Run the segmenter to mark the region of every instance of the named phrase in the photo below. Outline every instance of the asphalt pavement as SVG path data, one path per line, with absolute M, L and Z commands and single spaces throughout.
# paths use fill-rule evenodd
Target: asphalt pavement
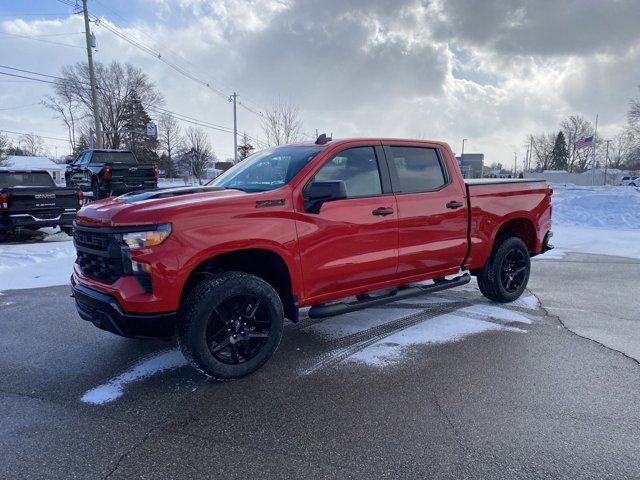
M 536 260 L 531 283 L 544 308 L 537 307 L 532 296 L 503 310 L 485 301 L 474 286 L 319 322 L 305 318 L 297 325 L 288 324 L 277 355 L 261 370 L 248 378 L 224 384 L 209 382 L 189 367 L 176 362 L 173 342 L 129 340 L 110 335 L 79 319 L 66 286 L 3 292 L 0 304 L 0 478 L 428 478 L 640 478 L 640 368 L 631 349 L 614 341 L 622 335 L 608 333 L 595 313 L 589 316 L 589 333 L 569 325 L 564 308 L 595 308 L 598 304 L 582 301 L 581 283 L 568 282 L 585 269 L 583 259 L 568 256 L 559 261 Z M 637 328 L 632 312 L 621 306 L 623 297 L 637 302 L 638 264 L 612 265 L 608 259 L 592 269 L 602 277 L 626 278 L 624 292 L 596 311 L 610 313 L 615 329 Z M 399 348 L 403 332 L 419 332 L 441 340 Z M 364 354 L 376 348 L 394 352 L 387 363 L 377 364 Z M 466 328 L 481 326 L 475 334 L 446 331 L 442 326 L 449 320 Z M 109 394 L 103 404 L 94 404 L 81 400 L 96 391 Z M 144 367 L 161 358 L 167 362 L 154 374 L 145 374 Z M 561 298 L 558 289 L 574 291 Z M 588 272 L 579 281 L 589 284 Z M 370 316 L 371 328 L 362 326 Z

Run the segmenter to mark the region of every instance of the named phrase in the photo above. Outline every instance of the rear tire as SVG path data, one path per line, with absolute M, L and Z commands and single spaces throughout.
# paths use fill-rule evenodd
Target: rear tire
M 181 307 L 176 329 L 178 343 L 184 355 L 195 368 L 208 377 L 220 381 L 229 381 L 251 374 L 267 362 L 275 351 L 282 337 L 284 316 L 283 308 L 280 298 L 271 285 L 256 276 L 238 272 L 227 272 L 211 276 L 194 288 Z
M 102 198 L 101 193 L 98 182 L 94 180 L 91 185 L 91 188 L 93 196 L 93 200 L 96 201 Z
M 482 294 L 487 298 L 494 301 L 505 303 L 514 301 L 521 296 L 527 285 L 530 273 L 530 258 L 528 249 L 524 241 L 517 237 L 501 237 L 496 240 L 490 256 L 485 265 L 478 271 L 477 276 L 478 285 Z

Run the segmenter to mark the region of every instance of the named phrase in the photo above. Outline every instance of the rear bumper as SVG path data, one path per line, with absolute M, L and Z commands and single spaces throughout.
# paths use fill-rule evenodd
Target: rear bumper
M 72 295 L 75 299 L 76 307 L 81 318 L 90 322 L 100 329 L 125 337 L 141 337 L 164 338 L 171 337 L 174 333 L 176 311 L 169 312 L 144 314 L 138 313 L 131 313 L 124 311 L 116 299 L 111 296 L 88 287 L 79 283 L 75 283 L 72 278 Z
M 543 242 L 542 250 L 541 253 L 544 253 L 554 248 L 554 246 L 553 245 L 549 243 L 552 236 L 553 236 L 553 232 L 549 231 L 545 236 Z
M 38 213 L 29 214 L 31 213 L 10 214 L 3 216 L 0 221 L 0 231 L 12 230 L 19 228 L 38 229 L 43 227 L 60 226 L 72 226 L 76 213 L 76 209 L 70 209 L 54 215 L 43 215 L 39 218 Z
M 122 181 L 112 180 L 105 182 L 101 186 L 101 190 L 114 193 L 114 194 L 131 192 L 137 190 L 148 190 L 157 188 L 157 180 L 153 179 L 154 180 L 124 180 Z

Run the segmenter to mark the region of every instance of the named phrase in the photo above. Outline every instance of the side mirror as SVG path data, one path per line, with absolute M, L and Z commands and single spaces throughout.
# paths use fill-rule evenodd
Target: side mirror
M 306 198 L 304 202 L 304 207 L 306 212 L 311 213 L 318 214 L 323 203 L 347 198 L 347 193 L 345 181 L 318 181 L 309 185 L 304 194 Z

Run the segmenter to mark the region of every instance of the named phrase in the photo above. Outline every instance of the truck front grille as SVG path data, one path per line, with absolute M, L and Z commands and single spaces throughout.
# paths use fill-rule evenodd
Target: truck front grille
M 77 251 L 77 259 L 81 272 L 88 277 L 97 280 L 109 283 L 113 283 L 124 274 L 124 270 L 122 258 L 113 258 L 105 257 L 89 253 Z
M 125 268 L 123 260 L 123 250 L 116 240 L 116 234 L 110 231 L 106 228 L 94 228 L 82 226 L 76 224 L 73 233 L 74 242 L 77 252 L 77 262 L 81 272 L 88 277 L 100 281 L 108 283 L 112 283 L 125 274 Z

